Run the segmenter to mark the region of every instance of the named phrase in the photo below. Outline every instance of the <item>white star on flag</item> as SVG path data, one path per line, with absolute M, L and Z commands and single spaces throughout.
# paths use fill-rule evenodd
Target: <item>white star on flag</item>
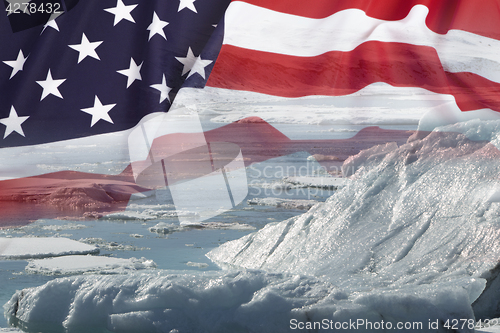
M 100 59 L 95 50 L 102 42 L 102 41 L 93 42 L 89 42 L 88 38 L 86 36 L 84 32 L 81 40 L 81 44 L 67 45 L 71 48 L 79 52 L 78 63 L 79 63 L 88 56 L 89 56 L 98 60 L 100 60 Z
M 101 119 L 113 124 L 114 124 L 108 113 L 116 104 L 113 104 L 103 105 L 99 99 L 97 95 L 96 94 L 94 102 L 94 106 L 89 108 L 81 109 L 81 111 L 85 112 L 91 115 L 92 115 L 91 123 L 90 127 L 92 127 Z
M 142 78 L 140 72 L 143 62 L 139 65 L 137 65 L 133 59 L 134 58 L 131 58 L 130 65 L 131 66 L 127 69 L 116 71 L 119 73 L 123 75 L 127 76 L 127 88 L 136 80 L 142 80 Z
M 167 40 L 166 36 L 163 30 L 163 28 L 169 24 L 168 22 L 162 21 L 159 18 L 155 11 L 153 14 L 153 19 L 152 23 L 148 26 L 147 30 L 150 30 L 149 37 L 148 41 L 149 40 L 156 34 L 158 34 L 164 38 L 166 40 Z
M 135 23 L 135 21 L 132 16 L 131 12 L 137 5 L 138 4 L 130 5 L 125 6 L 122 0 L 117 0 L 117 4 L 116 7 L 113 7 L 105 9 L 104 10 L 115 15 L 114 22 L 114 26 L 116 26 L 120 21 L 124 19 L 129 21 L 133 23 Z
M 59 28 L 55 20 L 49 20 L 44 26 L 44 28 L 43 28 L 41 33 L 42 33 L 47 29 L 45 28 L 50 27 L 56 30 L 57 31 L 59 31 Z
M 14 131 L 21 135 L 25 138 L 25 135 L 22 129 L 21 124 L 29 118 L 29 116 L 25 116 L 19 117 L 14 107 L 12 105 L 9 116 L 10 117 L 6 118 L 0 119 L 0 123 L 5 124 L 6 128 L 4 135 L 4 139 Z
M 188 78 L 196 73 L 200 74 L 205 80 L 205 67 L 212 63 L 212 60 L 205 60 L 201 59 L 201 55 L 197 57 L 195 57 L 190 47 L 189 46 L 188 52 L 186 57 L 176 57 L 176 59 L 184 65 L 182 75 L 189 72 L 187 78 Z
M 169 103 L 170 103 L 169 95 L 168 95 L 172 88 L 168 87 L 166 83 L 166 79 L 165 75 L 163 75 L 162 82 L 161 84 L 156 84 L 149 86 L 151 87 L 159 91 L 160 91 L 160 99 L 159 103 L 161 103 L 166 99 L 168 99 Z
M 40 34 L 41 34 L 45 31 L 47 27 L 50 27 L 59 32 L 59 28 L 55 20 L 58 16 L 62 15 L 63 12 L 59 12 L 57 13 L 53 13 L 50 17 L 46 24 L 44 26 Z
M 20 50 L 18 54 L 17 59 L 12 61 L 3 61 L 5 64 L 13 68 L 12 69 L 12 70 L 9 80 L 20 71 L 24 69 L 23 68 L 25 62 L 28 57 L 24 57 L 22 50 Z
M 62 95 L 61 94 L 58 89 L 58 87 L 67 79 L 62 79 L 54 80 L 52 77 L 50 69 L 49 68 L 46 80 L 36 81 L 43 89 L 42 95 L 40 101 L 50 94 L 51 94 L 60 98 L 63 99 Z
M 194 1 L 197 1 L 195 0 L 180 0 L 179 9 L 178 7 L 178 11 L 179 13 L 182 9 L 187 8 L 196 13 L 197 13 L 197 11 L 194 5 Z

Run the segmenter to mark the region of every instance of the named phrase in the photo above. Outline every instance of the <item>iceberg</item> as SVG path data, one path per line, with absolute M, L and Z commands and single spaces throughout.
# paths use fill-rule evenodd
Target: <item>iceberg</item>
M 495 141 L 491 129 L 498 128 L 499 121 L 483 122 L 473 120 L 468 123 L 448 127 L 432 133 L 422 139 L 410 138 L 408 143 L 399 147 L 390 144 L 371 149 L 372 155 L 365 151 L 347 160 L 345 164 L 356 167 L 356 172 L 348 183 L 325 202 L 312 207 L 307 213 L 282 222 L 269 224 L 257 232 L 224 244 L 207 254 L 209 258 L 224 267 L 255 269 L 317 276 L 353 293 L 382 288 L 408 288 L 412 286 L 435 286 L 452 277 L 469 278 L 486 281 L 486 291 L 474 304 L 476 318 L 493 316 L 498 303 L 490 293 L 497 291 L 496 271 L 500 250 L 497 240 L 500 235 L 500 206 L 489 198 L 499 188 L 500 152 L 490 141 Z
M 304 213 L 281 222 L 268 223 L 264 228 L 236 240 L 225 243 L 206 254 L 223 269 L 219 271 L 170 271 L 136 272 L 125 275 L 87 275 L 58 278 L 40 286 L 17 291 L 3 308 L 9 323 L 30 331 L 54 331 L 77 332 L 97 331 L 126 332 L 306 332 L 350 330 L 360 332 L 387 331 L 443 332 L 452 330 L 455 322 L 461 323 L 456 332 L 474 332 L 475 328 L 485 332 L 494 332 L 495 328 L 478 326 L 475 321 L 499 317 L 500 199 L 500 152 L 495 145 L 500 137 L 500 121 L 472 121 L 440 128 L 424 137 L 416 135 L 400 146 L 390 145 L 373 149 L 371 154 L 363 152 L 345 161 L 355 169 L 348 182 L 324 203 L 317 203 Z

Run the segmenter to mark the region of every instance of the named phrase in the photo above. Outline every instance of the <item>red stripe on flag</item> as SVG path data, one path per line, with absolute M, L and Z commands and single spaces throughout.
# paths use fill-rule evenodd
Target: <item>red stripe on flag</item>
M 444 34 L 453 29 L 463 30 L 491 38 L 500 39 L 500 4 L 498 0 L 483 0 L 479 2 L 472 0 L 378 0 L 316 0 L 312 2 L 297 0 L 280 1 L 272 0 L 245 0 L 244 2 L 276 11 L 294 15 L 312 18 L 324 18 L 343 10 L 350 9 L 361 9 L 370 17 L 383 20 L 400 20 L 406 17 L 413 6 L 421 4 L 429 8 L 429 14 L 426 20 L 426 25 L 434 32 Z
M 430 47 L 399 43 L 388 43 L 373 41 L 362 44 L 351 52 L 332 51 L 315 57 L 299 57 L 249 50 L 228 45 L 224 45 L 208 81 L 207 85 L 220 88 L 250 91 L 286 97 L 299 97 L 311 95 L 320 95 L 339 96 L 353 93 L 375 82 L 384 82 L 397 87 L 420 87 L 436 93 L 453 95 L 460 109 L 464 111 L 488 108 L 500 112 L 500 84 L 491 81 L 472 73 L 449 73 L 444 71 L 436 51 Z

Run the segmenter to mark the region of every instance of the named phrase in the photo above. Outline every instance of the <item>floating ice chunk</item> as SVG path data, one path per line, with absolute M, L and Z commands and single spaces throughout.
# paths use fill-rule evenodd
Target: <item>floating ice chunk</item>
M 270 198 L 254 198 L 247 201 L 248 205 L 255 205 L 274 206 L 279 208 L 294 209 L 303 209 L 307 210 L 319 202 L 315 200 L 286 199 L 278 198 L 274 198 L 268 197 Z
M 162 210 L 150 209 L 146 209 L 142 211 L 136 211 L 128 210 L 124 212 L 114 213 L 103 216 L 101 219 L 106 220 L 115 220 L 138 221 L 148 221 L 158 219 L 162 219 L 169 218 L 174 219 L 182 216 L 185 217 L 197 216 L 196 212 L 185 211 L 179 210 Z
M 61 225 L 46 225 L 41 227 L 42 230 L 54 231 L 73 230 L 77 230 L 87 228 L 87 226 L 82 224 L 68 223 L 69 224 Z
M 315 161 L 319 162 L 324 161 L 339 161 L 342 159 L 338 157 L 333 155 L 314 154 L 306 159 L 309 161 Z
M 149 231 L 154 233 L 163 234 L 169 234 L 175 232 L 184 230 L 183 229 L 183 227 L 177 224 L 161 222 L 160 222 L 154 226 L 149 228 Z
M 124 244 L 120 244 L 115 242 L 110 242 L 103 239 L 101 238 L 92 237 L 88 238 L 81 239 L 78 241 L 91 245 L 93 245 L 101 249 L 104 249 L 110 251 L 132 251 L 149 250 L 149 248 L 143 247 L 138 247 L 131 245 Z
M 105 220 L 137 220 L 141 221 L 152 220 L 157 218 L 157 215 L 148 214 L 147 212 L 126 211 L 124 212 L 114 213 L 105 215 L 100 219 Z
M 295 177 L 285 177 L 283 181 L 296 185 L 301 185 L 305 187 L 309 187 L 329 189 L 336 189 L 340 187 L 345 186 L 349 180 L 345 178 L 333 177 L 326 177 L 304 176 L 299 176 Z
M 207 263 L 202 263 L 192 262 L 190 261 L 185 264 L 188 266 L 201 268 L 205 268 L 209 266 Z
M 169 234 L 175 232 L 185 231 L 193 229 L 216 229 L 247 230 L 255 230 L 255 227 L 246 224 L 242 224 L 235 222 L 231 223 L 221 222 L 201 222 L 194 224 L 182 225 L 170 223 L 160 222 L 154 226 L 149 228 L 150 232 L 161 234 Z
M 286 191 L 287 190 L 299 189 L 306 188 L 318 188 L 328 190 L 334 190 L 346 185 L 349 181 L 349 179 L 336 177 L 328 177 L 306 176 L 292 176 L 288 177 L 285 177 L 279 180 L 271 182 L 265 182 L 261 183 L 253 182 L 251 184 L 252 187 L 258 187 L 266 189 Z
M 172 204 L 146 204 L 140 203 L 142 204 L 133 203 L 129 203 L 128 208 L 128 209 L 133 210 L 144 210 L 142 209 L 161 211 L 171 211 L 175 209 L 175 206 Z
M 25 269 L 27 272 L 48 275 L 71 275 L 92 273 L 107 274 L 114 274 L 127 273 L 132 271 L 155 268 L 156 264 L 151 260 L 143 258 L 138 259 L 134 258 L 127 259 L 88 255 L 76 255 L 72 256 L 63 256 L 54 258 L 36 259 L 29 262 Z
M 99 253 L 99 249 L 93 246 L 80 242 L 66 238 L 58 237 L 25 237 L 21 238 L 0 238 L 0 259 L 17 259 L 40 258 L 68 255 L 85 254 L 95 254 Z
M 195 228 L 212 229 L 233 230 L 255 230 L 255 227 L 249 225 L 236 222 L 200 222 L 202 223 L 188 225 L 190 226 L 187 227 Z
M 87 225 L 74 223 L 58 224 L 45 224 L 48 223 L 54 223 L 49 220 L 37 220 L 36 222 L 23 226 L 15 228 L 7 229 L 11 233 L 24 234 L 28 233 L 39 232 L 41 231 L 49 234 L 52 232 L 56 232 L 68 230 L 77 230 L 84 229 L 90 227 Z
M 307 187 L 304 185 L 299 185 L 285 182 L 284 180 L 280 180 L 278 181 L 258 183 L 256 182 L 251 184 L 252 187 L 258 187 L 266 189 L 277 190 L 288 190 Z

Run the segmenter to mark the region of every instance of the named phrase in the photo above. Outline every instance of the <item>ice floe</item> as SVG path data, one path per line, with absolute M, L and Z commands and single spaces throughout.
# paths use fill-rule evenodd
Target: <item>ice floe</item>
M 256 198 L 250 199 L 246 202 L 250 205 L 275 206 L 274 207 L 289 209 L 296 209 L 307 210 L 319 202 L 315 200 L 297 199 L 293 199 L 275 198 L 269 197 L 267 198 Z
M 137 221 L 144 221 L 162 219 L 175 219 L 180 216 L 190 217 L 191 216 L 197 216 L 197 212 L 193 212 L 178 210 L 161 210 L 147 209 L 142 211 L 138 211 L 128 210 L 124 212 L 119 212 L 105 215 L 100 218 L 104 220 Z
M 77 223 L 53 224 L 52 220 L 37 220 L 37 221 L 20 227 L 4 229 L 3 233 L 9 235 L 18 234 L 23 235 L 36 233 L 41 234 L 43 233 L 46 236 L 50 235 L 52 236 L 57 235 L 62 236 L 57 233 L 61 231 L 75 230 L 79 230 L 83 229 L 88 228 L 88 225 Z
M 109 251 L 137 251 L 150 249 L 145 247 L 139 247 L 132 245 L 124 244 L 120 244 L 116 242 L 111 241 L 107 241 L 101 238 L 95 237 L 91 237 L 87 238 L 83 238 L 79 240 L 80 242 L 91 245 L 95 246 L 100 249 L 103 249 Z
M 202 263 L 192 262 L 190 261 L 185 264 L 188 266 L 201 268 L 205 268 L 209 266 L 207 263 Z
M 320 188 L 327 189 L 336 189 L 340 187 L 345 186 L 350 180 L 346 178 L 334 177 L 326 177 L 304 176 L 298 176 L 296 177 L 285 177 L 284 181 L 291 184 L 306 187 Z
M 0 259 L 16 259 L 43 258 L 67 255 L 86 254 L 95 254 L 99 253 L 99 248 L 80 242 L 66 238 L 60 237 L 13 237 L 11 238 L 0 238 Z
M 32 273 L 48 275 L 70 275 L 95 273 L 102 274 L 114 274 L 127 273 L 131 271 L 156 268 L 156 264 L 152 260 L 148 260 L 144 258 L 129 258 L 129 259 L 89 255 L 74 255 L 72 256 L 63 256 L 54 258 L 36 259 L 30 260 L 25 269 L 28 273 Z
M 193 229 L 216 229 L 247 230 L 253 230 L 256 228 L 249 225 L 236 222 L 200 222 L 195 224 L 183 225 L 171 223 L 160 222 L 154 226 L 149 228 L 149 231 L 153 233 L 164 234 L 172 234 L 170 233 L 185 231 Z

